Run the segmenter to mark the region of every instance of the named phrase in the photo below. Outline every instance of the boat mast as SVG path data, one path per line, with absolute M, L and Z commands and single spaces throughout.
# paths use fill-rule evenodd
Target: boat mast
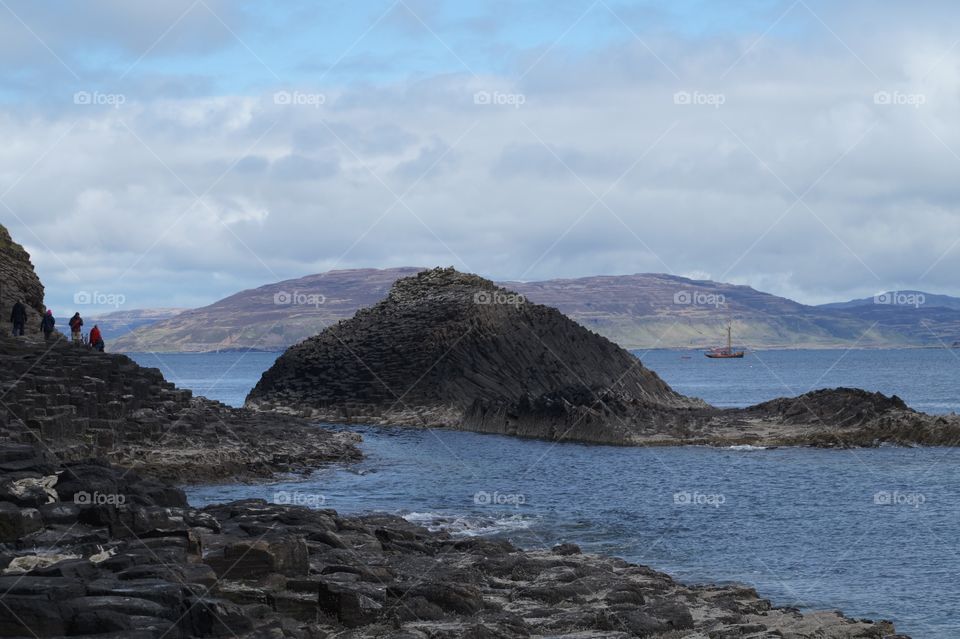
M 728 352 L 732 352 L 732 344 L 731 331 L 731 327 L 732 326 L 728 325 L 728 346 L 727 348 Z

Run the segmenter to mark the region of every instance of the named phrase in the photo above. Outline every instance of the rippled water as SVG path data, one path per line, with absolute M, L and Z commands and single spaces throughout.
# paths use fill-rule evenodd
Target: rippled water
M 960 620 L 955 613 L 960 567 L 960 449 L 776 450 L 685 448 L 645 449 L 549 443 L 470 433 L 363 427 L 365 460 L 357 464 L 321 469 L 308 478 L 257 486 L 235 485 L 194 487 L 187 491 L 193 504 L 253 497 L 334 508 L 346 514 L 379 510 L 401 514 L 424 525 L 446 528 L 459 535 L 487 534 L 508 537 L 522 547 L 546 547 L 563 540 L 579 543 L 587 550 L 612 554 L 656 567 L 686 581 L 738 581 L 750 584 L 779 605 L 840 609 L 853 616 L 894 619 L 900 630 L 916 637 L 960 638 Z M 741 362 L 711 362 L 702 356 L 662 350 L 642 355 L 643 361 L 679 390 L 721 405 L 741 405 L 824 386 L 859 386 L 900 395 L 913 406 L 933 412 L 957 410 L 958 362 L 950 351 L 906 350 L 902 351 L 785 351 L 751 354 Z M 275 354 L 162 355 L 170 379 L 236 405 Z
M 654 566 L 688 582 L 738 580 L 755 586 L 778 604 L 842 610 L 857 617 L 892 618 L 915 637 L 959 637 L 960 626 L 954 612 L 958 594 L 960 515 L 960 451 L 952 449 L 882 449 L 847 451 L 795 449 L 738 451 L 701 448 L 640 449 L 551 443 L 461 432 L 363 428 L 365 460 L 358 464 L 320 471 L 308 479 L 257 486 L 234 485 L 191 488 L 187 493 L 194 505 L 250 497 L 333 508 L 348 513 L 378 510 L 402 514 L 421 524 L 446 527 L 459 534 L 499 534 L 524 547 L 546 547 L 563 540 L 579 543 L 587 550 L 616 555 Z
M 669 350 L 637 351 L 645 366 L 652 369 L 677 390 L 685 394 L 700 397 L 717 406 L 746 406 L 782 396 L 798 395 L 815 389 L 846 386 L 899 395 L 913 408 L 930 413 L 960 412 L 960 393 L 957 388 L 960 377 L 960 349 L 897 349 L 893 350 L 784 350 L 749 352 L 743 360 L 722 360 L 708 359 L 698 352 L 682 352 Z
M 751 352 L 742 360 L 710 360 L 698 352 L 666 350 L 636 351 L 644 365 L 654 370 L 679 392 L 702 398 L 717 406 L 744 406 L 786 395 L 796 395 L 818 388 L 849 386 L 899 395 L 914 408 L 931 413 L 960 412 L 960 395 L 957 391 L 960 378 L 960 350 L 940 349 L 861 350 L 859 351 L 828 350 L 808 351 L 787 350 Z M 143 365 L 159 368 L 169 380 L 203 395 L 236 406 L 242 405 L 246 395 L 279 354 L 252 352 L 246 353 L 172 354 L 134 353 L 128 354 Z

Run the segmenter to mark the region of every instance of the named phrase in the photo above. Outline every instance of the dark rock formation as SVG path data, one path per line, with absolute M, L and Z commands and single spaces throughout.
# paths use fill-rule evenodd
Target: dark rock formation
M 359 458 L 358 437 L 348 433 L 332 433 L 295 418 L 257 414 L 193 396 L 191 392 L 166 381 L 158 369 L 144 368 L 125 356 L 100 353 L 67 343 L 59 332 L 49 342 L 38 336 L 39 314 L 43 309 L 43 288 L 24 250 L 10 239 L 5 228 L 0 228 L 0 299 L 25 299 L 32 312 L 29 328 L 33 334 L 13 339 L 8 330 L 0 330 L 0 440 L 37 445 L 67 461 L 102 454 L 111 460 L 158 476 L 187 481 L 209 481 L 268 476 L 278 472 L 308 471 L 325 462 Z M 16 531 L 32 524 L 9 513 L 0 513 L 0 528 Z M 20 461 L 0 459 L 0 470 L 15 471 Z M 45 504 L 42 487 L 33 486 L 29 489 Z
M 678 394 L 630 354 L 608 340 L 580 326 L 552 308 L 536 305 L 477 276 L 462 274 L 452 269 L 436 269 L 397 281 L 385 300 L 285 352 L 250 393 L 248 405 L 262 409 L 279 409 L 330 420 L 435 425 L 460 425 L 468 429 L 542 437 L 545 429 L 556 436 L 586 437 L 595 441 L 619 441 L 625 419 L 643 414 L 654 420 L 667 411 L 702 409 L 707 404 Z
M 326 462 L 360 458 L 356 436 L 349 433 L 334 433 L 289 416 L 259 414 L 197 397 L 165 380 L 158 369 L 141 367 L 127 356 L 101 353 L 75 346 L 62 339 L 48 342 L 35 337 L 15 338 L 3 335 L 0 339 L 0 439 L 41 446 L 67 460 L 99 455 L 156 476 L 184 481 L 209 481 L 268 476 L 277 472 L 309 471 Z
M 13 241 L 6 228 L 0 224 L 0 326 L 5 334 L 10 334 L 9 318 L 14 304 L 21 300 L 27 308 L 28 318 L 26 331 L 31 334 L 38 334 L 40 319 L 45 310 L 44 303 L 44 287 L 35 272 L 28 253 L 22 246 Z
M 393 638 L 424 639 L 553 637 L 625 639 L 629 637 L 830 637 L 834 639 L 879 639 L 894 635 L 892 623 L 848 619 L 835 612 L 801 614 L 793 609 L 777 609 L 750 588 L 739 586 L 683 586 L 662 573 L 617 559 L 583 555 L 572 543 L 537 551 L 521 551 L 506 542 L 433 533 L 393 516 L 343 517 L 334 512 L 248 500 L 199 509 L 188 507 L 182 491 L 101 462 L 83 461 L 61 464 L 38 448 L 0 445 L 0 459 L 18 470 L 0 472 L 0 529 L 6 536 L 0 540 L 0 636 L 37 637 L 88 636 L 145 639 L 202 637 L 273 638 Z M 46 501 L 38 507 L 36 496 L 8 488 L 30 481 L 45 487 Z
M 436 268 L 398 281 L 385 300 L 287 351 L 263 377 L 247 398 L 247 405 L 258 410 L 292 413 L 330 421 L 452 427 L 475 431 L 559 440 L 638 445 L 709 444 L 868 446 L 883 442 L 955 445 L 960 441 L 960 418 L 934 417 L 912 411 L 899 399 L 852 389 L 825 390 L 768 402 L 742 410 L 721 410 L 677 393 L 629 353 L 547 307 L 534 304 L 479 277 Z

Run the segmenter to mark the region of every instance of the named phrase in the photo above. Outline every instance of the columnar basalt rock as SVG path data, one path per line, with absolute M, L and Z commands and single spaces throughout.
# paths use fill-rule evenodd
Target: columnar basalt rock
M 325 462 L 360 458 L 359 437 L 349 433 L 333 433 L 292 417 L 262 415 L 198 397 L 166 380 L 158 369 L 143 367 L 125 356 L 101 353 L 68 343 L 58 332 L 50 341 L 37 335 L 44 290 L 24 249 L 12 241 L 5 228 L 0 225 L 0 298 L 5 306 L 8 300 L 24 299 L 30 310 L 29 335 L 14 338 L 7 329 L 0 332 L 0 440 L 38 445 L 67 461 L 101 454 L 115 462 L 165 478 L 193 481 L 264 477 L 277 473 L 308 471 Z M 9 525 L 30 525 L 16 520 Z
M 448 269 L 436 269 L 397 281 L 385 300 L 287 351 L 263 377 L 247 399 L 251 407 L 294 412 L 337 421 L 368 421 L 425 425 L 463 425 L 480 430 L 520 434 L 527 426 L 533 435 L 546 426 L 560 432 L 586 422 L 594 432 L 605 431 L 611 440 L 619 438 L 620 418 L 633 416 L 636 407 L 685 411 L 707 408 L 704 402 L 679 395 L 629 353 L 550 308 L 533 304 L 485 279 Z
M 356 445 L 360 438 L 350 433 L 334 433 L 294 417 L 259 414 L 202 398 L 165 380 L 159 369 L 142 367 L 124 355 L 99 353 L 63 340 L 46 341 L 41 338 L 0 336 L 0 439 L 42 446 L 66 460 L 102 455 L 115 462 L 170 479 L 213 481 L 268 476 L 275 473 L 308 471 L 325 462 L 358 459 L 361 455 Z

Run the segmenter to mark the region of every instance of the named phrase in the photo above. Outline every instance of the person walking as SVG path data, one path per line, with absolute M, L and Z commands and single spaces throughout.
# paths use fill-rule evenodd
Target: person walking
M 72 340 L 75 345 L 80 345 L 82 342 L 82 333 L 83 321 L 78 311 L 70 320 L 69 325 L 71 329 Z
M 49 340 L 55 327 L 55 319 L 52 313 L 52 310 L 48 309 L 43 317 L 42 316 L 40 327 L 45 339 Z
M 97 325 L 94 325 L 89 336 L 89 343 L 92 348 L 100 352 L 104 352 L 105 345 L 100 331 Z
M 27 313 L 25 305 L 20 301 L 18 300 L 13 307 L 10 320 L 13 327 L 13 336 L 23 336 L 25 333 L 25 327 L 27 319 Z

